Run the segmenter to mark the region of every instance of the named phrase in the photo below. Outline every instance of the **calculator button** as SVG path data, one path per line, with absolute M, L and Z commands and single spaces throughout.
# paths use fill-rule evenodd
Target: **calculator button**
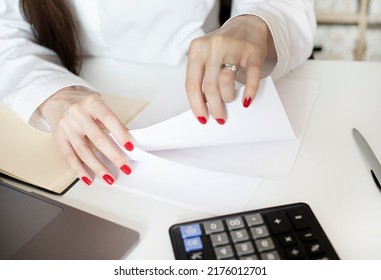
M 326 256 L 323 256 L 321 257 L 315 259 L 314 257 L 314 260 L 330 260 L 330 258 Z
M 236 243 L 248 240 L 249 238 L 249 236 L 246 230 L 244 229 L 240 229 L 242 230 L 235 230 L 230 232 L 231 238 L 234 244 L 235 243 Z
M 311 230 L 307 230 L 299 232 L 299 236 L 301 241 L 304 243 L 305 243 L 317 240 L 317 237 L 315 232 Z
M 293 209 L 287 210 L 287 212 L 289 216 L 292 223 L 297 230 L 304 229 L 311 227 L 311 218 L 308 212 L 303 209 L 299 207 Z
M 243 256 L 238 259 L 242 260 L 258 260 L 258 256 L 254 254 L 251 255 Z
M 203 245 L 200 237 L 191 237 L 193 238 L 188 238 L 183 240 L 185 250 L 187 253 L 193 251 L 198 251 L 203 249 Z
M 292 226 L 287 216 L 284 211 L 276 211 L 274 212 L 265 214 L 265 216 L 269 224 L 271 230 L 275 235 L 292 231 Z
M 275 246 L 271 238 L 269 236 L 268 238 L 260 239 L 255 241 L 257 247 L 259 252 L 262 252 L 274 249 L 275 247 Z
M 201 228 L 199 224 L 188 224 L 190 225 L 185 225 L 180 227 L 180 231 L 181 233 L 182 239 L 187 239 L 185 238 L 200 236 L 202 235 Z
M 209 237 L 211 237 L 211 241 L 213 246 L 214 247 L 227 244 L 229 243 L 229 240 L 227 235 L 224 231 L 223 233 L 219 233 L 213 234 Z
M 193 260 L 202 260 L 204 259 L 203 252 L 201 251 L 197 251 L 199 252 L 193 252 L 188 255 L 188 259 Z
M 269 236 L 269 232 L 266 226 L 264 225 L 262 226 L 254 227 L 250 228 L 251 233 L 253 238 L 256 239 L 257 239 Z
M 226 259 L 234 257 L 234 254 L 232 249 L 230 245 L 225 245 L 227 246 L 217 247 L 214 249 L 216 256 L 217 259 Z
M 239 229 L 244 227 L 244 225 L 243 221 L 241 217 L 232 217 L 234 218 L 230 218 L 226 219 L 226 223 L 229 230 Z
M 264 223 L 264 222 L 260 213 L 256 213 L 254 214 L 247 215 L 246 214 L 245 219 L 249 227 L 260 225 Z
M 240 243 L 235 245 L 236 251 L 239 257 L 240 256 L 247 255 L 255 253 L 254 252 L 254 248 L 251 242 L 243 242 L 245 243 Z
M 293 233 L 287 233 L 289 234 L 284 234 L 278 237 L 279 243 L 280 243 L 282 247 L 286 247 L 295 245 L 299 242 L 297 240 L 297 236 Z
M 264 260 L 279 260 L 281 259 L 278 252 L 274 250 L 275 251 L 266 252 L 261 254 L 261 258 Z
M 205 232 L 206 235 L 212 234 L 213 233 L 220 232 L 224 231 L 224 226 L 221 220 L 216 220 L 212 221 L 204 222 L 203 225 Z
M 319 255 L 324 253 L 324 251 L 320 243 L 316 242 L 312 243 L 311 243 L 305 246 L 305 249 L 308 255 L 310 256 L 314 256 Z
M 285 254 L 288 259 L 304 259 L 305 257 L 305 256 L 301 248 L 302 247 L 296 246 L 292 247 L 291 247 L 284 250 Z

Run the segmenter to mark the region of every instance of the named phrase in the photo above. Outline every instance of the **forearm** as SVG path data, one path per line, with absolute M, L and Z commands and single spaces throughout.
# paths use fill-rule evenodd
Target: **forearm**
M 1 79 L 0 88 L 0 102 L 9 107 L 25 122 L 28 123 L 31 117 L 42 102 L 61 89 L 70 86 L 77 85 L 90 87 L 85 81 L 71 73 L 62 66 L 59 59 L 52 51 L 41 46 L 36 43 L 29 25 L 22 17 L 20 13 L 17 1 L 6 1 L 7 9 L 0 10 L 0 75 Z

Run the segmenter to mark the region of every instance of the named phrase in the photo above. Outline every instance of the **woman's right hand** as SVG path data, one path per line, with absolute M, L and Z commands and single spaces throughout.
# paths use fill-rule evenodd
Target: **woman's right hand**
M 54 137 L 70 168 L 74 170 L 79 178 L 80 178 L 88 185 L 92 184 L 93 178 L 90 169 L 100 178 L 103 178 L 110 186 L 115 180 L 111 173 L 95 154 L 94 147 L 104 154 L 115 166 L 123 171 L 127 175 L 131 173 L 130 165 L 122 151 L 115 144 L 108 135 L 108 131 L 113 135 L 120 145 L 124 147 L 127 151 L 132 151 L 134 147 L 127 129 L 104 102 L 98 93 L 72 87 L 67 87 L 57 92 L 40 105 L 39 109 L 42 115 L 50 126 Z

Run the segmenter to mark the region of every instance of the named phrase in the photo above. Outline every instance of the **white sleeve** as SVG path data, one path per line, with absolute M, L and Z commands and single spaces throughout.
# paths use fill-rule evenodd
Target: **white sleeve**
M 262 18 L 267 24 L 272 34 L 274 41 L 277 54 L 277 62 L 271 74 L 272 78 L 276 79 L 284 75 L 304 62 L 312 54 L 314 37 L 316 30 L 316 19 L 314 11 L 314 0 L 233 0 L 232 11 L 232 16 L 236 16 L 242 14 L 253 14 Z
M 61 89 L 68 86 L 80 86 L 91 87 L 84 80 L 68 71 L 61 64 L 56 54 L 50 50 L 41 46 L 36 43 L 29 24 L 24 19 L 20 11 L 18 0 L 4 0 L 0 2 L 0 75 L 1 79 L 0 88 L 0 102 L 9 107 L 25 122 L 28 123 L 32 115 L 39 105 L 50 96 Z

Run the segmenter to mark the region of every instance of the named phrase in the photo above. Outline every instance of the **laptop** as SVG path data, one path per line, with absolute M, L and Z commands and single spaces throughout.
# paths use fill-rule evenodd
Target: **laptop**
M 137 243 L 139 239 L 139 233 L 132 229 L 117 224 L 32 192 L 28 192 L 15 187 L 5 182 L 0 179 L 0 259 L 19 259 L 30 260 L 34 259 L 73 260 L 83 259 L 87 260 L 100 259 L 104 260 L 113 259 L 123 259 Z

